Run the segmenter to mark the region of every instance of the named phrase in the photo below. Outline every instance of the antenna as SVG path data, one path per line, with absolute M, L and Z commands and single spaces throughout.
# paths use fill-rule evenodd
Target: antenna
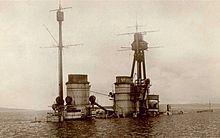
M 63 8 L 61 4 L 61 0 L 59 0 L 59 8 L 57 9 L 50 10 L 50 12 L 54 11 L 58 11 L 61 10 L 59 11 L 72 8 L 73 7 L 65 7 Z
M 120 35 L 131 35 L 136 33 L 141 33 L 139 34 L 146 35 L 148 33 L 158 32 L 160 30 L 153 30 L 145 31 L 141 31 L 139 32 L 139 28 L 147 26 L 145 25 L 139 25 L 137 19 L 137 14 L 136 16 L 136 24 L 132 26 L 128 26 L 128 28 L 135 28 L 136 32 L 125 33 L 117 34 Z
M 138 28 L 137 17 L 136 18 L 136 34 L 138 32 Z
M 146 35 L 148 33 L 159 32 L 161 30 L 149 30 L 149 31 L 135 32 L 126 33 L 116 34 L 120 36 L 121 35 L 132 35 L 136 33 L 143 34 L 141 35 Z M 137 27 L 135 26 L 128 26 L 131 27 Z M 136 28 L 140 27 L 142 26 L 139 26 Z
M 119 48 L 122 48 L 116 51 L 131 51 L 133 49 L 130 47 L 123 47 L 123 46 Z M 158 48 L 163 48 L 163 46 L 149 46 L 151 47 L 148 46 L 146 50 L 148 51 L 148 49 L 152 49 L 153 47 L 153 49 Z
M 51 46 L 41 47 L 39 48 L 58 48 L 59 46 L 58 47 L 59 44 L 57 40 L 56 40 L 54 36 L 50 31 L 48 27 L 44 24 L 43 25 L 52 38 L 56 44 L 56 45 Z M 75 44 L 63 45 L 63 48 L 67 48 L 75 46 L 83 46 L 83 43 L 78 43 L 80 44 Z
M 139 32 L 143 35 L 146 35 L 148 33 L 159 32 L 161 30 L 153 30 L 149 31 L 147 31 Z
M 58 46 L 58 42 L 49 30 L 47 26 L 44 24 L 43 25 L 50 35 L 53 39 Z

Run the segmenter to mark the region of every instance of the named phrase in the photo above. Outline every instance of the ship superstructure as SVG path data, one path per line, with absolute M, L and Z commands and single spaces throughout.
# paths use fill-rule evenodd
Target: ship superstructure
M 146 115 L 158 115 L 159 113 L 159 95 L 151 95 L 150 93 L 150 89 L 151 83 L 149 78 L 147 78 L 146 68 L 145 61 L 145 51 L 147 51 L 149 47 L 148 48 L 148 43 L 143 39 L 143 35 L 149 32 L 154 32 L 152 31 L 138 32 L 138 25 L 136 25 L 136 31 L 134 34 L 134 40 L 131 45 L 131 50 L 135 52 L 134 53 L 131 71 L 131 75 L 129 76 L 117 76 L 116 78 L 115 89 L 115 93 L 112 93 L 112 97 L 114 98 L 114 107 L 115 111 L 118 116 L 134 116 L 141 115 L 139 116 Z M 133 34 L 131 33 L 124 33 L 127 34 Z M 136 74 L 135 71 L 135 67 L 136 69 Z
M 131 45 L 131 49 L 134 53 L 132 65 L 131 72 L 130 76 L 117 76 L 115 84 L 115 92 L 110 92 L 108 96 L 112 97 L 113 103 L 113 110 L 105 108 L 96 102 L 96 97 L 93 95 L 90 96 L 90 84 L 88 80 L 88 75 L 84 74 L 69 74 L 68 79 L 66 83 L 67 92 L 67 96 L 64 103 L 63 90 L 63 75 L 62 52 L 64 46 L 62 42 L 62 23 L 64 20 L 64 12 L 61 10 L 67 9 L 72 7 L 62 8 L 60 3 L 59 8 L 51 11 L 56 11 L 57 16 L 57 20 L 59 24 L 59 42 L 57 47 L 58 49 L 58 64 L 59 80 L 58 86 L 59 94 L 56 99 L 56 103 L 52 105 L 54 112 L 49 114 L 49 119 L 53 118 L 57 121 L 61 122 L 65 120 L 79 119 L 92 118 L 97 117 L 96 109 L 98 108 L 104 111 L 105 117 L 127 117 L 131 116 L 135 117 L 139 116 L 148 115 L 155 116 L 159 114 L 159 95 L 150 95 L 150 88 L 151 84 L 149 78 L 147 78 L 146 68 L 145 61 L 145 51 L 148 50 L 148 43 L 143 39 L 143 35 L 148 32 L 138 32 L 138 27 L 136 24 L 136 31 L 134 34 L 134 40 Z M 74 45 L 67 45 L 70 46 L 75 46 L 80 44 Z

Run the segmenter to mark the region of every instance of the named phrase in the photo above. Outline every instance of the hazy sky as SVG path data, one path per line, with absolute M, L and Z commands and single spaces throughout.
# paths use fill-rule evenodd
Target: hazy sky
M 135 25 L 136 18 L 139 24 L 146 25 L 140 30 L 160 30 L 159 32 L 146 35 L 145 40 L 152 46 L 163 46 L 163 48 L 150 50 L 146 53 L 147 71 L 152 83 L 151 93 L 159 94 L 161 103 L 206 103 L 210 100 L 214 103 L 220 103 L 220 44 L 220 2 L 216 1 L 155 1 L 147 0 L 143 1 L 119 0 L 99 0 L 95 1 L 87 0 L 63 0 L 63 7 L 71 5 L 72 9 L 65 10 L 65 17 L 63 25 L 63 38 L 64 44 L 70 44 L 83 43 L 83 46 L 69 48 L 64 50 L 64 83 L 67 81 L 67 74 L 74 73 L 78 73 L 88 74 L 91 85 L 91 89 L 106 94 L 112 89 L 116 75 L 130 75 L 132 61 L 133 55 L 132 51 L 119 52 L 120 46 L 129 46 L 134 36 L 118 36 L 119 33 L 134 32 L 135 28 L 128 28 L 128 26 Z M 55 12 L 49 12 L 49 10 L 58 8 L 58 0 L 1 0 L 0 3 L 0 70 L 1 74 L 0 85 L 0 106 L 6 107 L 42 109 L 47 109 L 54 101 L 58 93 L 58 88 L 57 49 L 43 49 L 39 47 L 53 46 L 55 43 L 43 26 L 45 23 L 58 41 L 58 25 Z M 105 102 L 110 98 L 96 94 L 99 103 L 104 104 L 111 104 L 111 101 Z M 66 88 L 64 84 L 64 96 L 66 95 Z

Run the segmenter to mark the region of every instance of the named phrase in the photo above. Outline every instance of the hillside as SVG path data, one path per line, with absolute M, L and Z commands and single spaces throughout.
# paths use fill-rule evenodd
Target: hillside
M 10 108 L 0 107 L 0 112 L 10 112 L 23 111 L 32 111 L 29 109 L 22 109 L 14 108 Z

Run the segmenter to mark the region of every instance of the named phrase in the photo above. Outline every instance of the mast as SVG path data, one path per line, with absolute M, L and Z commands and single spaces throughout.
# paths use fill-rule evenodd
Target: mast
M 62 10 L 71 8 L 73 7 L 67 7 L 63 8 L 61 5 L 61 3 L 59 0 L 59 7 L 58 9 L 50 10 L 51 11 L 56 11 L 57 20 L 59 25 L 59 41 L 58 46 L 55 47 L 58 47 L 58 79 L 59 77 L 58 84 L 58 91 L 59 91 L 58 93 L 62 104 L 60 105 L 63 105 L 63 48 L 64 48 L 62 40 L 62 23 L 64 20 L 64 12 Z M 55 41 L 56 42 L 57 42 L 53 36 L 49 31 L 48 28 L 46 28 L 47 30 Z M 82 45 L 80 44 L 76 44 L 74 45 L 66 45 L 67 47 L 72 46 Z
M 63 48 L 62 39 L 62 21 L 64 21 L 64 13 L 61 11 L 62 7 L 61 9 L 61 4 L 59 4 L 59 8 L 57 12 L 57 20 L 59 23 L 59 41 L 58 50 L 59 54 L 58 58 L 59 64 L 58 62 L 59 68 L 58 66 L 59 78 L 59 87 L 58 85 L 59 89 L 58 87 L 59 91 L 59 95 L 62 100 L 63 98 L 63 70 L 62 55 Z
M 58 105 L 59 121 L 60 122 L 64 121 L 63 120 L 64 103 L 63 96 L 63 49 L 64 45 L 63 47 L 62 36 L 62 23 L 64 20 L 64 12 L 61 10 L 66 9 L 68 9 L 72 7 L 68 7 L 62 8 L 61 3 L 59 0 L 59 8 L 54 10 L 49 10 L 52 11 L 56 11 L 57 19 L 57 20 L 59 24 L 59 41 L 58 46 L 56 46 L 58 49 L 58 80 L 59 78 L 58 83 L 58 92 L 59 96 L 56 99 L 56 101 Z M 50 33 L 48 29 L 47 29 L 50 34 L 53 38 L 55 40 L 52 34 Z M 69 46 L 74 46 L 79 45 L 77 44 L 75 45 L 66 45 Z
M 52 109 L 56 112 L 58 110 L 59 122 L 61 122 L 63 121 L 62 117 L 63 118 L 64 105 L 63 92 L 63 48 L 66 48 L 74 46 L 79 46 L 84 44 L 81 43 L 77 44 L 73 44 L 63 45 L 62 38 L 62 23 L 64 20 L 64 14 L 63 10 L 73 8 L 71 7 L 64 7 L 64 9 L 61 5 L 61 1 L 59 1 L 59 8 L 57 9 L 50 10 L 50 12 L 56 11 L 56 17 L 58 22 L 59 28 L 59 42 L 58 42 L 46 26 L 45 24 L 44 26 L 48 32 L 55 42 L 56 44 L 56 46 L 48 47 L 40 47 L 43 48 L 58 48 L 58 97 L 56 99 L 56 104 L 53 105 L 56 107 Z

